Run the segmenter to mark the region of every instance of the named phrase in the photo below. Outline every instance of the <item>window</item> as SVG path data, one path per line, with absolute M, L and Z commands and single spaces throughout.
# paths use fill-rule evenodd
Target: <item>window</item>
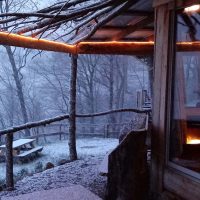
M 179 52 L 177 51 L 175 55 L 175 67 L 173 70 L 173 81 L 172 104 L 172 118 L 171 123 L 170 146 L 170 160 L 176 164 L 194 171 L 200 173 L 200 47 L 200 11 L 186 13 L 185 10 L 180 10 L 177 12 L 176 21 L 177 25 L 176 32 L 176 40 L 177 44 L 181 42 L 191 45 L 194 47 L 191 51 Z

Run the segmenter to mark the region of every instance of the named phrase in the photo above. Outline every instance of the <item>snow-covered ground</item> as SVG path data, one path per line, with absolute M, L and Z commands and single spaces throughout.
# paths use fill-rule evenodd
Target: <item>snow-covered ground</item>
M 62 141 L 56 141 L 55 143 L 51 143 L 44 145 L 44 149 L 43 149 L 41 157 L 38 158 L 34 160 L 24 164 L 14 164 L 14 171 L 15 175 L 22 176 L 27 174 L 28 173 L 34 173 L 39 169 L 44 168 L 44 167 L 47 162 L 51 162 L 52 163 L 56 166 L 60 160 L 64 159 L 68 159 L 68 143 L 67 139 Z M 107 152 L 112 149 L 118 144 L 118 140 L 116 139 L 93 138 L 92 138 L 87 138 L 83 139 L 77 139 L 77 148 L 78 156 L 80 159 L 84 159 L 86 157 L 91 156 L 95 156 L 100 157 L 106 154 L 106 152 Z M 0 180 L 4 180 L 6 171 L 5 163 L 0 163 Z
M 107 178 L 104 176 L 100 176 L 99 173 L 98 168 L 103 158 L 104 157 L 101 155 L 91 156 L 86 156 L 82 159 L 62 165 L 45 171 L 41 173 L 37 173 L 32 176 L 28 176 L 23 179 L 15 184 L 15 190 L 10 192 L 6 191 L 0 193 L 0 197 L 11 196 L 17 196 L 23 194 L 31 193 L 35 191 L 40 191 L 44 190 L 55 189 L 65 187 L 69 187 L 73 185 L 80 185 L 86 188 L 100 197 L 104 199 L 105 194 L 106 182 Z

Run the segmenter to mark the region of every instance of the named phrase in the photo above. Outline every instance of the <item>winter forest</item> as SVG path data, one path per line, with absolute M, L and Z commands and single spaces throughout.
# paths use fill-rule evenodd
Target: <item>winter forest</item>
M 1 108 L 0 119 L 2 129 L 16 125 L 25 123 L 29 121 L 36 121 L 62 114 L 68 113 L 69 96 L 70 56 L 65 54 L 55 53 L 41 52 L 41 55 L 34 51 L 8 47 L 1 47 L 1 60 L 5 60 L 1 64 L 0 88 L 1 92 L 0 102 Z M 136 94 L 137 90 L 148 89 L 148 69 L 145 63 L 134 57 L 117 56 L 81 55 L 78 59 L 78 64 L 77 113 L 92 113 L 121 108 L 132 108 L 136 107 Z

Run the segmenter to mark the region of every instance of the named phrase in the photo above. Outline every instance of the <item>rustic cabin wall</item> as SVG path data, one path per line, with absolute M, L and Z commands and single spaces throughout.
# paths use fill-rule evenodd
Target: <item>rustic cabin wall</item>
M 151 178 L 151 188 L 153 199 L 159 199 L 160 194 L 163 190 L 163 172 L 165 161 L 165 149 L 166 145 L 165 134 L 166 118 L 165 120 L 166 111 L 167 89 L 167 81 L 168 59 L 168 46 L 170 15 L 167 4 L 159 6 L 155 10 L 155 18 L 156 28 L 155 32 L 156 36 L 155 40 L 156 42 L 155 48 L 154 67 L 154 86 L 153 109 L 153 120 L 152 143 L 152 155 Z
M 155 9 L 155 40 L 156 42 L 154 52 L 154 86 L 153 109 L 152 132 L 152 154 L 151 177 L 151 192 L 153 200 L 161 199 L 170 200 L 174 199 L 179 200 L 184 199 L 191 200 L 195 200 L 199 199 L 200 189 L 200 177 L 198 173 L 194 172 L 188 172 L 188 169 L 184 168 L 173 163 L 169 161 L 167 157 L 168 153 L 168 142 L 170 130 L 168 127 L 168 124 L 170 116 L 170 91 L 173 74 L 170 72 L 173 67 L 173 50 L 171 45 L 172 41 L 171 39 L 173 35 L 173 25 L 171 16 L 171 10 L 173 6 L 172 2 L 166 0 L 167 4 L 154 4 L 158 6 Z M 191 5 L 191 2 L 196 2 L 200 3 L 200 1 L 194 1 L 190 0 L 182 1 L 182 2 L 178 0 L 175 2 L 182 6 L 187 5 Z

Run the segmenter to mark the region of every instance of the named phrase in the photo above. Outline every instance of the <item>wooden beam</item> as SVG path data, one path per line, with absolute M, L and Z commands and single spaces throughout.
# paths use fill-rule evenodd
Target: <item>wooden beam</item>
M 156 7 L 161 6 L 161 5 L 170 3 L 174 1 L 175 3 L 175 0 L 154 0 L 153 3 L 153 7 Z
M 29 37 L 25 37 L 25 36 L 0 32 L 0 44 L 26 48 L 36 49 L 41 50 L 59 52 L 74 54 L 112 54 L 135 55 L 133 54 L 140 55 L 153 54 L 153 49 L 154 43 L 142 42 L 88 42 L 82 42 L 78 44 L 73 45 L 65 44 L 60 42 L 56 42 L 42 39 L 38 39 Z
M 140 29 L 145 26 L 151 23 L 151 21 L 152 23 L 154 18 L 153 15 L 150 15 L 150 16 L 143 18 L 145 19 L 140 20 L 134 24 L 131 24 L 131 23 L 127 25 L 127 29 L 125 30 L 123 30 L 119 33 L 115 35 L 112 39 L 113 40 L 115 40 L 116 41 L 121 39 L 130 34 L 138 29 Z M 131 27 L 128 26 L 132 25 L 131 26 Z
M 167 6 L 162 6 L 155 10 L 156 22 L 156 29 L 155 33 L 156 37 L 155 36 L 156 42 L 155 46 L 154 65 L 154 84 L 153 82 L 154 88 L 153 93 L 154 99 L 152 109 L 153 107 L 152 130 L 152 141 L 151 145 L 152 149 L 151 152 L 152 156 L 151 161 L 151 179 L 150 183 L 151 191 L 153 199 L 156 199 L 157 195 L 163 192 L 163 170 L 166 159 L 165 157 L 166 153 L 166 134 L 165 130 L 166 126 L 166 117 L 167 93 L 168 84 L 167 81 L 167 76 L 169 60 L 169 51 L 168 53 L 169 45 L 169 40 L 168 42 L 169 37 L 170 17 L 170 13 Z
M 152 36 L 144 37 L 130 37 L 121 39 L 119 42 L 125 42 L 123 43 L 130 42 L 143 42 L 154 41 Z M 109 38 L 107 37 L 93 37 L 86 41 L 87 42 L 92 42 L 90 43 L 99 42 L 104 42 L 109 40 Z
M 124 12 L 120 15 L 123 16 L 146 16 L 153 15 L 154 12 L 152 11 L 138 10 L 128 10 Z
M 58 42 L 41 39 L 34 38 L 30 37 L 27 37 L 20 35 L 4 32 L 0 32 L 0 44 L 3 45 L 13 46 L 26 48 L 42 50 L 60 52 L 71 53 L 75 53 L 76 49 L 71 45 L 66 44 Z
M 180 52 L 189 52 L 200 51 L 200 42 L 178 42 L 177 45 L 177 51 Z
M 59 52 L 75 54 L 107 54 L 138 55 L 142 55 L 153 54 L 154 42 L 132 42 L 134 41 L 126 42 L 127 41 L 121 42 L 116 42 L 112 41 L 104 42 L 81 42 L 77 44 L 73 45 L 52 41 L 27 37 L 21 35 L 11 34 L 3 32 L 0 32 L 0 44 L 26 48 L 36 49 L 41 50 Z M 180 52 L 187 52 L 200 51 L 200 42 L 178 42 L 177 45 L 177 50 Z
M 153 54 L 154 44 L 153 42 L 91 42 L 82 42 L 77 45 L 77 49 L 79 54 L 85 54 L 87 51 L 87 54 L 111 54 L 130 55 L 149 55 Z
M 124 30 L 123 31 L 128 29 L 129 28 L 135 28 L 135 25 L 122 25 L 114 26 L 110 25 L 106 25 L 102 27 L 98 30 L 109 30 L 120 31 Z M 143 28 L 136 30 L 139 31 L 154 31 L 154 27 L 143 27 Z

